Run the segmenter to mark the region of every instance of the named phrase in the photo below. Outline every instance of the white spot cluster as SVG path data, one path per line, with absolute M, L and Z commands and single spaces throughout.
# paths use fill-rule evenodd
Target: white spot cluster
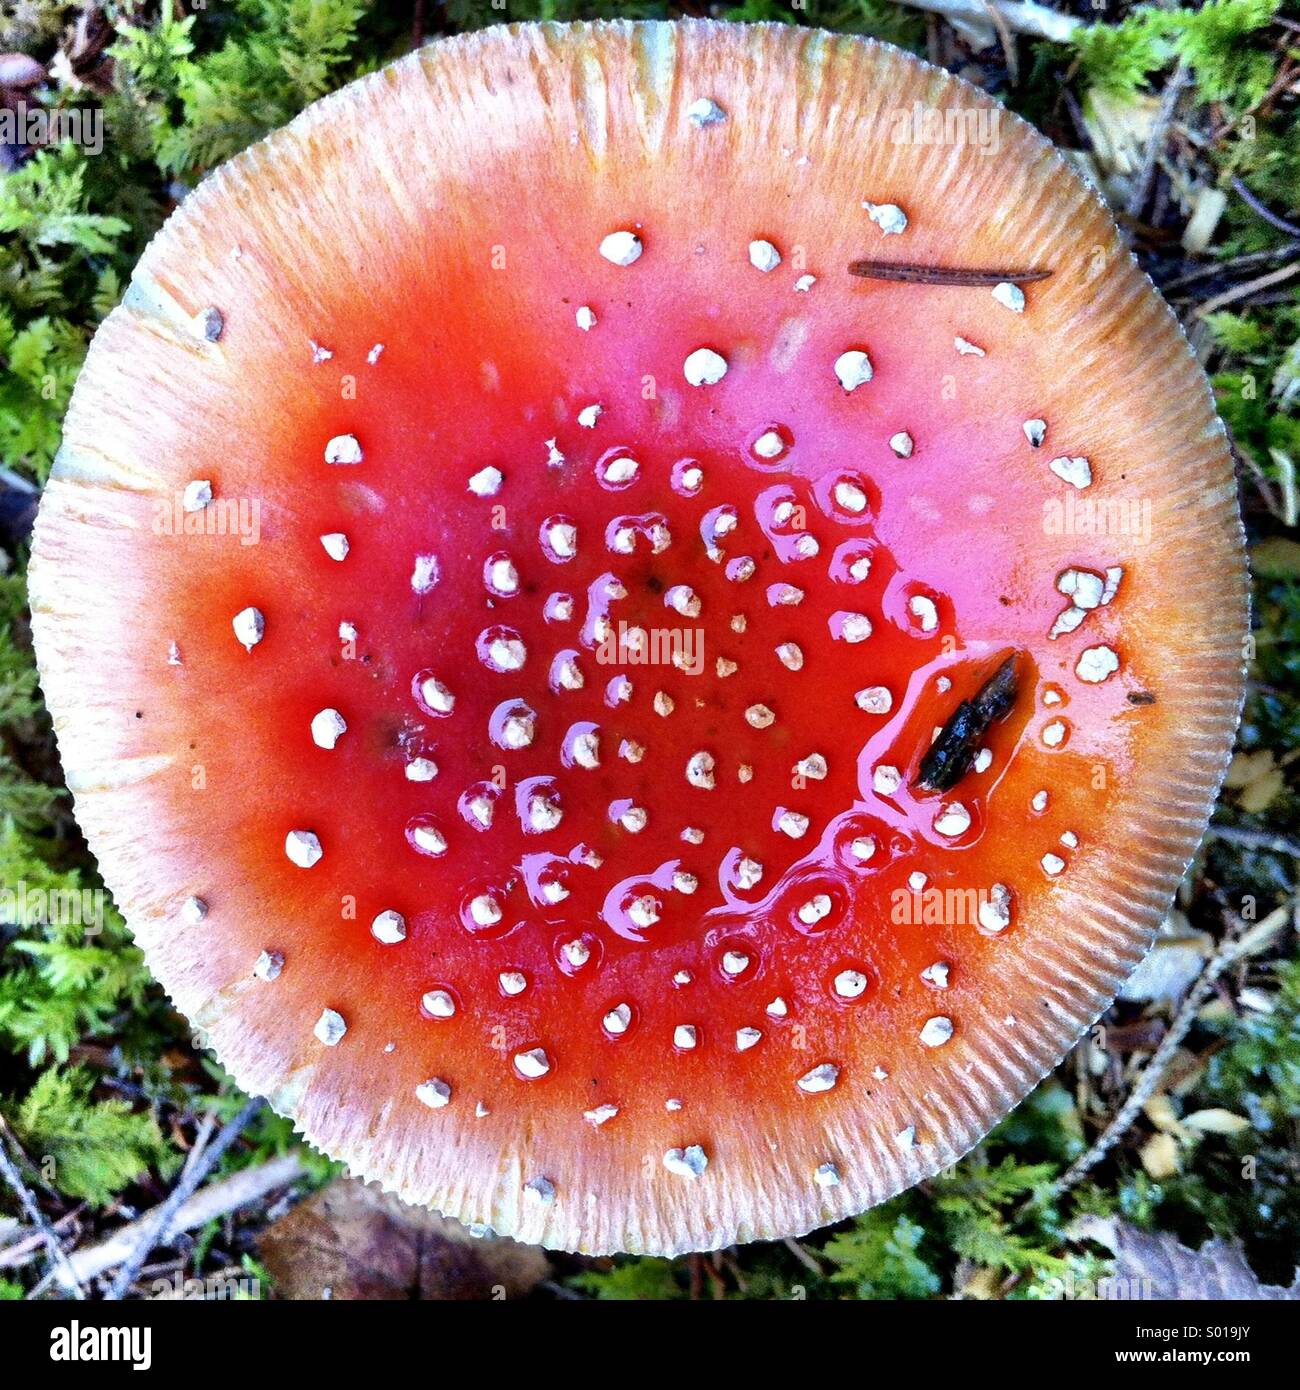
M 731 631 L 739 636 L 751 628 L 761 632 L 748 646 L 758 645 L 775 689 L 762 700 L 737 699 L 733 708 L 742 709 L 747 728 L 734 728 L 732 737 L 748 739 L 775 725 L 779 708 L 783 725 L 763 739 L 771 761 L 731 759 L 729 750 L 724 763 L 702 747 L 687 757 L 684 774 L 689 787 L 710 792 L 734 778 L 744 785 L 759 771 L 778 778 L 782 768 L 790 768 L 795 788 L 830 777 L 830 761 L 824 753 L 806 750 L 821 740 L 787 738 L 788 706 L 798 705 L 786 692 L 784 674 L 771 668 L 771 650 L 786 672 L 800 672 L 805 666 L 804 650 L 777 630 L 761 638 L 762 620 L 806 619 L 807 611 L 789 612 L 805 602 L 806 590 L 791 583 L 761 583 L 757 609 L 730 614 Z M 613 723 L 649 703 L 655 715 L 666 720 L 678 710 L 677 723 L 707 705 L 685 693 L 643 688 L 621 673 L 608 680 L 583 671 L 586 654 L 615 634 L 616 605 L 628 599 L 632 580 L 625 585 L 614 572 L 587 586 L 587 610 L 579 631 L 546 650 L 533 652 L 549 679 L 550 690 L 572 710 L 581 709 L 584 702 L 561 692 L 578 692 L 593 683 L 586 700 L 601 700 L 612 713 L 603 734 L 624 764 L 653 768 L 657 756 L 654 740 L 672 732 L 672 726 L 655 725 L 658 735 L 643 733 L 644 743 Z M 630 925 L 648 934 L 667 916 L 693 908 L 688 898 L 710 882 L 702 866 L 683 848 L 682 859 L 662 864 L 653 877 L 654 891 L 625 892 L 619 899 L 620 929 Z M 718 499 L 699 526 L 706 553 L 730 583 L 741 585 L 755 576 L 773 552 L 745 540 L 736 500 Z M 809 573 L 827 541 L 809 533 L 796 515 L 795 492 L 782 484 L 756 504 L 759 524 L 769 540 L 778 541 L 780 563 L 804 562 Z M 601 868 L 601 854 L 580 842 L 539 871 L 525 863 L 523 873 L 534 907 L 544 914 L 570 896 L 586 867 Z M 696 1052 L 702 1062 L 716 1046 L 745 1053 L 764 1044 L 764 1029 L 751 1023 L 729 1027 L 715 1024 L 703 999 L 695 1022 L 679 1022 L 671 1029 L 672 1046 L 682 1053 Z M 502 550 L 484 560 L 479 600 L 488 609 L 516 613 L 532 590 L 536 556 L 522 555 L 519 566 Z M 667 521 L 661 514 L 616 516 L 586 547 L 614 555 L 632 555 L 647 545 L 656 556 L 673 544 Z M 538 776 L 515 787 L 511 833 L 539 834 L 558 830 L 565 816 L 555 781 Z M 1060 632 L 1073 631 L 1088 613 L 1112 601 L 1123 570 L 1098 572 L 1074 567 L 1062 573 L 1055 587 L 1070 603 Z M 845 460 L 847 470 L 813 491 L 813 500 L 828 520 L 848 529 L 870 509 L 870 490 L 855 460 Z M 460 905 L 461 924 L 470 932 L 515 920 L 511 897 L 519 881 L 518 868 L 480 892 L 471 889 Z M 488 720 L 489 737 L 499 748 L 528 749 L 539 735 L 552 732 L 522 700 L 499 703 Z M 530 652 L 516 629 L 492 625 L 477 632 L 479 663 L 496 673 L 513 674 L 524 669 Z M 866 877 L 864 866 L 874 860 L 891 868 L 897 839 L 887 833 L 878 847 L 876 835 L 851 831 L 840 836 L 839 824 L 830 827 L 841 864 Z M 789 423 L 755 423 L 749 438 L 750 467 L 756 472 L 788 471 L 778 461 L 797 448 Z M 838 910 L 836 898 L 808 883 L 800 896 L 783 908 L 788 921 L 813 936 L 832 923 Z M 582 936 L 552 938 L 552 964 L 565 974 L 594 977 L 602 964 L 594 936 L 584 929 Z M 763 957 L 733 945 L 710 956 L 710 979 L 734 982 L 741 996 L 762 972 Z M 724 892 L 763 893 L 764 867 L 758 846 L 736 847 L 724 859 Z M 648 471 L 620 446 L 606 451 L 595 464 L 596 481 L 609 490 L 649 486 Z M 670 612 L 693 622 L 709 606 L 715 603 L 712 574 L 695 588 L 688 584 L 650 584 Z M 574 723 L 563 733 L 562 760 L 565 768 L 600 769 L 602 730 L 594 723 Z M 544 557 L 556 565 L 576 558 L 579 552 L 578 526 L 569 516 L 547 516 L 536 533 Z M 866 965 L 840 962 L 820 988 L 831 996 L 823 1005 L 849 1005 L 869 995 L 873 984 Z M 859 535 L 837 547 L 828 572 L 836 585 L 864 584 L 871 572 L 871 545 Z M 699 346 L 685 356 L 681 370 L 688 386 L 706 388 L 720 384 L 730 371 L 727 358 L 712 346 Z M 483 781 L 462 791 L 456 804 L 461 820 L 477 831 L 491 829 L 500 787 Z M 972 827 L 977 800 L 931 802 L 933 833 L 947 840 L 960 840 Z M 873 367 L 865 347 L 851 345 L 834 358 L 833 373 L 846 397 L 873 380 Z M 417 805 L 403 827 L 407 842 L 422 853 L 436 857 L 448 853 L 448 840 L 431 815 Z M 631 999 L 603 1003 L 587 1027 L 598 1021 L 607 1042 L 645 1028 Z M 627 269 L 640 259 L 646 249 L 638 232 L 625 227 L 610 232 L 599 243 L 599 255 L 613 266 Z M 979 928 L 993 935 L 1010 927 L 1014 910 L 1011 890 L 996 883 L 979 901 Z M 516 1041 L 507 1052 L 516 1079 L 536 1082 L 553 1071 L 553 1058 L 544 1047 Z M 425 715 L 451 716 L 456 708 L 456 697 L 437 677 L 422 671 L 416 681 L 415 702 Z M 1109 646 L 1095 644 L 1078 654 L 1074 672 L 1084 683 L 1099 684 L 1119 670 L 1119 659 Z M 703 1145 L 684 1143 L 663 1153 L 662 1166 L 671 1174 L 691 1180 L 702 1177 L 710 1161 Z M 786 285 L 782 253 L 776 242 L 757 236 L 746 245 L 748 264 L 760 276 L 773 276 L 772 284 Z M 872 622 L 865 612 L 840 610 L 830 614 L 829 629 L 832 640 L 857 645 L 872 636 Z M 834 1061 L 822 1061 L 794 1078 L 795 1090 L 810 1097 L 830 1092 L 842 1081 L 842 1067 Z M 311 719 L 310 734 L 316 747 L 333 751 L 349 729 L 340 710 L 326 706 Z M 648 810 L 628 799 L 607 799 L 600 804 L 610 823 L 636 835 L 651 821 Z M 324 854 L 314 830 L 290 829 L 285 840 L 285 854 L 293 865 L 310 869 Z M 427 987 L 420 1002 L 434 1032 L 458 1013 L 457 997 L 448 986 Z M 771 811 L 770 831 L 791 841 L 803 841 L 814 828 L 809 814 L 777 804 Z M 913 1038 L 927 1049 L 942 1048 L 955 1037 L 950 1016 L 918 1017 L 910 1026 Z M 369 934 L 382 946 L 396 946 L 408 937 L 408 920 L 394 908 L 385 908 L 372 918 Z M 421 742 L 415 726 L 402 734 L 406 780 L 427 784 L 439 770 L 430 757 L 410 754 Z M 452 1083 L 436 1075 L 419 1082 L 420 1072 L 408 1079 L 418 1102 L 430 1109 L 442 1109 L 453 1103 Z M 861 205 L 882 236 L 900 235 L 908 228 L 907 214 L 895 204 L 864 201 Z M 940 626 L 939 604 L 927 594 L 914 594 L 906 601 L 913 633 L 933 634 Z M 860 713 L 880 718 L 893 713 L 896 698 L 887 685 L 874 684 L 855 691 L 854 702 Z M 778 1066 L 777 1038 L 782 1021 L 792 1012 L 784 997 L 776 996 L 757 1020 L 775 1034 L 757 1055 Z M 495 498 L 506 484 L 502 468 L 489 463 L 468 474 L 467 491 L 473 498 Z M 674 465 L 671 486 L 678 497 L 695 497 L 704 487 L 704 471 L 696 460 L 683 458 Z M 428 594 L 439 582 L 440 564 L 433 554 L 415 555 L 409 584 L 416 594 Z M 264 622 L 258 609 L 247 608 L 232 620 L 236 635 L 249 651 L 264 638 Z M 329 464 L 360 464 L 364 455 L 355 435 L 334 436 L 324 447 Z M 1050 461 L 1050 471 L 1078 489 L 1092 483 L 1087 459 L 1064 457 Z M 700 97 L 685 109 L 686 120 L 700 129 L 726 122 L 727 114 L 710 98 Z M 879 797 L 897 797 L 905 781 L 899 768 L 881 762 L 871 772 L 872 788 Z M 325 1008 L 312 1031 L 323 1045 L 336 1046 L 348 1029 L 340 1012 Z M 554 593 L 544 600 L 547 625 L 575 622 L 578 607 L 572 594 Z M 617 629 L 631 665 L 646 660 L 648 630 L 620 622 Z M 737 641 L 727 654 L 710 653 L 710 663 L 719 678 L 734 677 L 747 657 L 747 643 Z M 578 429 L 595 430 L 606 411 L 593 392 L 573 401 Z M 532 983 L 522 970 L 512 967 L 496 971 L 500 993 L 508 1000 L 527 994 Z M 545 1204 L 555 1201 L 556 1186 L 549 1177 L 535 1175 L 522 1184 L 524 1199 Z M 949 990 L 951 966 L 938 959 L 919 972 L 929 993 Z M 1012 313 L 1024 313 L 1025 295 L 1014 283 L 1006 282 L 993 287 L 993 299 Z M 341 563 L 352 549 L 348 535 L 336 530 L 318 537 L 329 559 Z M 258 979 L 274 980 L 284 965 L 283 954 L 264 950 L 253 967 Z M 826 1190 L 842 1182 L 840 1167 L 828 1159 L 811 1167 L 814 1184 Z M 605 1102 L 581 1113 L 586 1123 L 597 1129 L 617 1119 L 620 1106 Z M 211 482 L 196 479 L 186 490 L 186 509 L 199 509 L 212 501 Z M 897 459 L 912 458 L 916 446 L 910 431 L 894 429 L 887 446 Z M 769 865 L 767 888 L 780 889 L 792 847 L 787 845 Z M 1044 420 L 1026 420 L 1022 428 L 1031 447 L 1040 447 L 1047 433 Z M 548 466 L 557 469 L 566 464 L 558 433 L 545 442 Z M 675 969 L 670 978 L 685 1002 L 691 999 L 692 970 Z M 574 321 L 581 332 L 589 332 L 598 324 L 595 310 L 584 304 L 576 309 Z M 825 375 L 823 387 L 834 410 L 869 408 L 843 401 Z M 201 921 L 207 910 L 201 899 L 191 898 L 180 911 L 187 920 Z M 706 839 L 702 828 L 687 826 L 679 830 L 683 844 L 696 847 Z M 1055 875 L 1066 867 L 1061 856 L 1049 852 L 1039 860 L 1046 874 Z M 916 1144 L 916 1127 L 909 1125 L 896 1132 L 895 1142 L 904 1150 Z M 825 654 L 828 664 L 863 663 L 863 652 Z M 721 621 L 730 609 L 745 609 L 743 589 L 729 590 Z M 960 354 L 983 357 L 985 350 L 959 336 L 953 344 Z M 974 763 L 977 774 L 992 767 L 992 751 L 980 748 Z M 919 870 L 906 878 L 913 892 L 921 892 L 930 880 Z M 795 291 L 807 294 L 817 277 L 805 274 L 793 281 Z M 754 554 L 734 555 L 723 548 L 729 535 Z M 356 627 L 346 622 L 338 630 L 343 641 L 356 641 Z M 345 768 L 358 747 L 356 732 L 341 758 Z M 1060 836 L 1060 846 L 1070 851 L 1079 843 L 1071 831 Z M 939 676 L 933 685 L 941 694 L 953 688 L 948 676 Z M 673 1097 L 664 1103 L 669 1114 L 682 1110 L 684 1101 Z M 1046 808 L 1046 793 L 1038 793 L 1032 804 L 1040 811 Z M 834 749 L 836 778 L 847 774 Z M 448 550 L 444 558 L 449 568 L 462 558 Z M 489 1114 L 485 1100 L 473 1106 L 479 1117 Z M 859 606 L 868 607 L 867 589 L 859 589 Z M 565 418 L 564 403 L 556 403 L 555 419 Z M 1040 736 L 1052 746 L 1052 724 Z M 566 468 L 561 476 L 551 481 L 569 481 L 572 470 Z M 665 834 L 677 833 L 674 821 L 664 825 Z M 653 1045 L 663 1048 L 667 1040 L 660 1032 Z M 873 1076 L 884 1080 L 888 1074 L 877 1065 Z M 541 457 L 527 464 L 541 474 Z M 727 254 L 739 263 L 739 244 Z M 814 651 L 810 659 L 816 667 L 823 654 Z M 683 659 L 673 658 L 679 670 L 687 669 Z M 1063 741 L 1069 728 L 1057 721 Z M 469 701 L 473 689 L 463 689 L 463 699 Z M 816 826 L 815 842 L 827 827 Z M 771 523 L 761 511 L 771 506 Z M 541 645 L 531 634 L 527 646 Z M 716 737 L 711 727 L 702 739 Z M 608 760 L 620 774 L 627 770 Z M 563 920 L 562 911 L 547 921 Z M 572 439 L 565 439 L 573 459 Z M 276 627 L 277 644 L 284 639 Z
M 1086 569 L 1068 568 L 1059 575 L 1056 582 L 1056 589 L 1070 601 L 1068 605 L 1058 616 L 1048 634 L 1050 641 L 1074 631 L 1082 624 L 1089 613 L 1098 608 L 1108 606 L 1115 598 L 1124 575 L 1123 567 L 1112 566 L 1102 574 Z

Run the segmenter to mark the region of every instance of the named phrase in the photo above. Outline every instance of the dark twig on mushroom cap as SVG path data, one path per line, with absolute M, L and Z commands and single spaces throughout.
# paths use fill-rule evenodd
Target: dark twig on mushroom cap
M 946 791 L 955 785 L 971 767 L 981 738 L 991 723 L 1004 717 L 1013 707 L 1018 691 L 1016 668 L 1017 655 L 1013 652 L 981 687 L 972 700 L 961 702 L 946 723 L 923 759 L 915 786 L 936 791 Z
M 849 273 L 864 278 L 895 282 L 921 283 L 957 287 L 975 287 L 994 286 L 1001 283 L 1031 283 L 1049 278 L 1054 272 L 1049 269 L 1014 270 L 933 266 L 866 259 L 850 262 Z

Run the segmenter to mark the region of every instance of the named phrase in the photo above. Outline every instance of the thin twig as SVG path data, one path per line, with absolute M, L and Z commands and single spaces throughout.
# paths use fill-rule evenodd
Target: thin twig
M 1249 471 L 1268 511 L 1285 524 L 1292 524 L 1288 521 L 1286 502 L 1281 498 L 1273 481 L 1264 472 L 1250 450 L 1242 448 L 1230 426 L 1224 423 L 1231 450 L 1239 472 L 1243 469 Z
M 991 0 L 982 0 L 982 6 L 997 35 L 1002 51 L 1011 85 L 1017 85 L 1019 74 L 1017 56 L 1014 37 L 1006 20 Z
M 40 1229 L 20 1225 L 16 1230 L 8 1233 L 8 1242 L 0 1246 L 0 1270 L 29 1263 L 44 1248 L 45 1239 Z M 84 1210 L 84 1204 L 80 1204 L 50 1224 L 50 1229 L 60 1240 L 74 1231 Z
M 1242 121 L 1260 111 L 1283 91 L 1289 88 L 1294 76 L 1293 66 L 1289 58 L 1281 63 L 1276 76 L 1268 90 L 1261 99 L 1209 133 L 1205 143 L 1210 146 L 1218 144 L 1225 136 L 1233 131 Z
M 1258 950 L 1281 926 L 1287 915 L 1285 908 L 1255 925 L 1237 917 L 1230 932 L 1204 967 L 1123 1105 L 1091 1146 L 1052 1186 L 1053 1195 L 1062 1195 L 1078 1184 L 1122 1138 L 1157 1088 L 1181 1043 L 1220 976 L 1243 955 Z
M 1300 842 L 1264 831 L 1257 831 L 1245 828 L 1211 824 L 1206 832 L 1209 837 L 1264 852 L 1300 858 Z
M 149 1254 L 164 1238 L 174 1216 L 262 1106 L 262 1098 L 255 1097 L 248 1100 L 238 1113 L 227 1123 L 197 1161 L 186 1166 L 174 1190 L 155 1212 L 132 1253 L 126 1260 L 105 1297 L 110 1301 L 120 1301 L 130 1288 Z
M 994 14 L 1011 31 L 1060 43 L 1066 42 L 1083 24 L 1083 20 L 1053 10 L 1029 0 L 899 0 L 904 4 L 951 18 L 961 19 L 988 26 Z
M 1178 102 L 1190 80 L 1186 64 L 1180 63 L 1166 86 L 1158 113 L 1150 130 L 1141 166 L 1126 204 L 1126 212 L 1131 219 L 1138 220 L 1147 203 L 1158 164 Z
M 206 1149 L 216 1125 L 216 1111 L 209 1108 L 204 1114 L 184 1164 L 181 1175 L 182 1179 L 202 1157 Z
M 1195 317 L 1204 318 L 1233 303 L 1250 296 L 1258 291 L 1287 280 L 1300 273 L 1300 262 L 1284 266 L 1270 273 L 1239 285 L 1209 300 L 1195 311 Z
M 820 1277 L 825 1273 L 821 1264 L 812 1253 L 799 1241 L 791 1237 L 785 1237 L 782 1242 L 795 1258 L 816 1276 Z
M 77 1299 L 86 1299 L 86 1292 L 71 1269 L 67 1254 L 36 1199 L 24 1181 L 18 1168 L 9 1156 L 6 1141 L 8 1134 L 7 1127 L 0 1120 L 0 1171 L 18 1199 L 21 1206 L 40 1233 L 54 1266 L 58 1267 L 67 1279 L 69 1289 Z
M 304 1175 L 303 1161 L 295 1154 L 288 1154 L 251 1168 L 241 1170 L 200 1190 L 176 1210 L 159 1238 L 164 1241 L 172 1240 L 182 1232 L 196 1229 L 262 1199 L 271 1192 L 294 1183 Z M 138 1247 L 141 1237 L 158 1226 L 156 1209 L 116 1232 L 99 1245 L 75 1251 L 69 1257 L 73 1275 L 83 1281 L 88 1281 L 123 1263 Z
M 1267 264 L 1280 258 L 1290 258 L 1300 255 L 1300 239 L 1265 251 L 1248 253 L 1230 259 L 1212 262 L 1173 278 L 1159 283 L 1159 287 L 1166 296 L 1204 280 L 1230 275 L 1235 271 Z
M 1292 238 L 1300 238 L 1300 227 L 1275 214 L 1255 196 L 1239 176 L 1234 176 L 1231 181 L 1232 188 L 1255 213 L 1270 225 Z
M 1070 118 L 1080 149 L 1089 153 L 1095 151 L 1095 142 L 1091 133 L 1088 129 L 1080 103 L 1068 85 L 1063 85 L 1060 92 L 1060 98 Z

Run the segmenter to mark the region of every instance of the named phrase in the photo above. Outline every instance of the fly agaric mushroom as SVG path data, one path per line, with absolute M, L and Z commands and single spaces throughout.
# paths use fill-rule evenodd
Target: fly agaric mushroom
M 1207 820 L 1239 715 L 1246 584 L 1232 469 L 1204 377 L 1098 200 L 1037 133 L 958 80 L 882 45 L 797 29 L 689 23 L 505 27 L 431 46 L 323 101 L 198 187 L 156 239 L 92 347 L 38 521 L 31 583 L 38 658 L 81 824 L 155 974 L 241 1083 L 291 1117 L 310 1141 L 410 1200 L 552 1247 L 668 1253 L 799 1232 L 863 1209 L 952 1163 L 1057 1063 L 1143 955 Z M 984 147 L 908 136 L 916 114 L 999 134 Z

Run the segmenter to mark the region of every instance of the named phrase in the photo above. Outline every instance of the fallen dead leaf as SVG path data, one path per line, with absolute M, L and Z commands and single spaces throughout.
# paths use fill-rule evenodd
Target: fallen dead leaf
M 1121 997 L 1132 1002 L 1176 1002 L 1182 998 L 1199 974 L 1212 950 L 1213 943 L 1208 934 L 1195 932 L 1183 914 L 1175 909 L 1170 912 L 1149 952 L 1121 989 Z
M 1300 542 L 1284 536 L 1275 536 L 1267 539 L 1251 548 L 1251 568 L 1258 577 L 1269 579 L 1283 579 L 1300 577 Z
M 1086 93 L 1083 102 L 1084 123 L 1092 140 L 1094 157 L 1104 176 L 1131 177 L 1140 167 L 1153 125 L 1158 117 L 1160 103 L 1158 98 L 1146 94 L 1118 95 L 1094 87 Z
M 292 1300 L 482 1300 L 523 1297 L 551 1272 L 548 1259 L 542 1250 L 499 1237 L 476 1238 L 460 1223 L 405 1203 L 357 1180 L 339 1180 L 317 1193 L 268 1227 L 259 1241 L 259 1254 L 274 1281 L 277 1297 Z
M 1275 761 L 1271 750 L 1262 750 L 1249 753 L 1239 752 L 1234 755 L 1224 779 L 1224 786 L 1229 789 L 1240 790 L 1258 778 L 1266 774 L 1275 767 Z
M 1281 768 L 1274 768 L 1249 783 L 1241 792 L 1237 800 L 1238 807 L 1247 814 L 1260 815 L 1285 788 L 1285 775 Z
M 1150 1097 L 1143 1106 L 1143 1110 L 1147 1117 L 1160 1131 L 1181 1137 L 1181 1126 L 1177 1112 L 1169 1096 L 1161 1091 Z
M 1249 1266 L 1240 1247 L 1215 1238 L 1193 1251 L 1168 1233 L 1146 1233 L 1120 1220 L 1086 1215 L 1070 1227 L 1070 1238 L 1094 1240 L 1111 1250 L 1115 1257 L 1114 1277 L 1137 1298 L 1167 1300 L 1300 1300 L 1300 1269 L 1290 1287 L 1262 1284 Z
M 1251 1127 L 1248 1119 L 1222 1108 L 1209 1108 L 1196 1111 L 1184 1117 L 1182 1124 L 1188 1128 L 1204 1133 L 1227 1135 L 1235 1134 Z
M 1173 1135 L 1162 1132 L 1153 1135 L 1139 1150 L 1139 1158 L 1148 1175 L 1154 1179 L 1159 1180 L 1175 1176 L 1179 1171 L 1179 1151 L 1177 1142 Z

